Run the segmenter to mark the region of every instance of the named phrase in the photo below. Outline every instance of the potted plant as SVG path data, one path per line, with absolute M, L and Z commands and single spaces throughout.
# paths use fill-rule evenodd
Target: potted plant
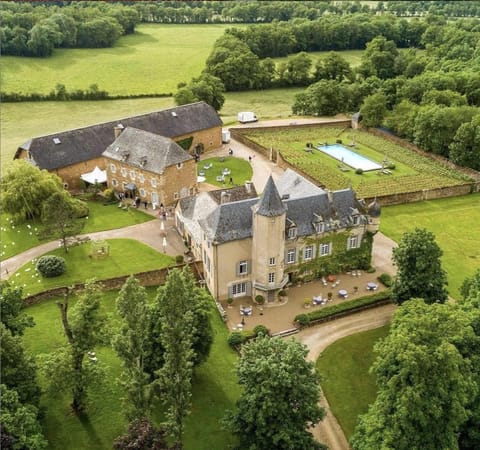
M 305 298 L 304 301 L 304 307 L 306 308 L 310 308 L 311 304 L 311 300 L 309 298 Z
M 353 288 L 354 292 L 353 291 L 354 294 L 358 293 L 358 286 L 354 286 Z
M 327 293 L 328 301 L 331 301 L 333 296 L 333 293 L 331 292 L 329 292 Z
M 265 300 L 264 296 L 263 296 L 259 294 L 260 295 L 256 295 L 255 300 L 255 302 L 259 305 L 263 305 L 265 301 Z
M 286 290 L 282 289 L 281 289 L 278 294 L 279 300 L 281 301 L 286 299 L 287 295 L 287 294 Z
M 231 308 L 232 308 L 233 298 L 229 297 L 227 300 L 228 307 Z

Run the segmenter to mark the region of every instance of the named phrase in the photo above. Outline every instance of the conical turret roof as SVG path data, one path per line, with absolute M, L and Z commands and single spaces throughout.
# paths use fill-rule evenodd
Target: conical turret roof
M 368 213 L 371 217 L 376 218 L 380 217 L 381 213 L 381 209 L 380 205 L 375 198 L 368 206 Z
M 257 205 L 257 209 L 256 213 L 263 216 L 272 217 L 279 216 L 285 213 L 286 209 L 282 201 L 279 193 L 277 189 L 273 180 L 271 174 L 265 186 L 263 193 Z

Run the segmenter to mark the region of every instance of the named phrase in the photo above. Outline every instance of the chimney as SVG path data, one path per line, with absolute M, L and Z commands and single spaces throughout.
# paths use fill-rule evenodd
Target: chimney
M 114 127 L 114 129 L 115 139 L 119 137 L 121 133 L 124 129 L 124 126 L 120 123 Z
M 251 193 L 252 191 L 252 182 L 250 181 L 245 181 L 245 186 L 247 193 Z
M 333 195 L 331 190 L 327 190 L 327 194 L 330 205 L 334 204 L 333 203 Z
M 231 194 L 225 191 L 222 191 L 221 194 L 221 199 L 220 204 L 224 204 L 230 202 L 231 196 Z

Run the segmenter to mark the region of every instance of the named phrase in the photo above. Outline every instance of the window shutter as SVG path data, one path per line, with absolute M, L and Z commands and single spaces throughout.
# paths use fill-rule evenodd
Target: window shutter
M 251 267 L 252 265 L 251 260 L 247 260 L 247 272 L 245 273 L 250 274 L 251 272 Z
M 232 285 L 228 285 L 228 298 L 232 298 L 233 296 L 233 294 Z
M 252 294 L 252 283 L 250 282 L 246 282 L 246 294 L 247 296 L 251 296 Z
M 316 246 L 314 245 L 312 245 L 312 258 L 313 260 L 316 256 Z
M 239 276 L 240 274 L 240 262 L 237 262 L 236 265 L 236 275 Z

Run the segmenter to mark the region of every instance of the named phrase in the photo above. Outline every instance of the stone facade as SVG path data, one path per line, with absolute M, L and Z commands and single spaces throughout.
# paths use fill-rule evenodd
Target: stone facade
M 178 142 L 184 139 L 188 138 L 193 137 L 193 140 L 188 152 L 193 155 L 194 153 L 194 149 L 198 146 L 196 145 L 202 144 L 205 152 L 216 149 L 222 146 L 222 142 L 221 135 L 222 130 L 220 126 L 203 130 L 193 133 L 186 134 L 181 136 L 175 136 L 174 141 Z
M 116 161 L 105 156 L 107 175 L 107 179 L 108 187 L 112 189 L 116 192 L 128 192 L 126 185 L 133 183 L 136 187 L 136 191 L 131 193 L 134 196 L 138 195 L 142 202 L 146 201 L 156 207 L 162 203 L 166 206 L 175 203 L 178 199 L 193 195 L 197 192 L 196 173 L 196 165 L 193 159 L 184 162 L 174 166 L 167 167 L 162 174 L 147 171 L 140 168 L 131 166 L 126 162 Z

